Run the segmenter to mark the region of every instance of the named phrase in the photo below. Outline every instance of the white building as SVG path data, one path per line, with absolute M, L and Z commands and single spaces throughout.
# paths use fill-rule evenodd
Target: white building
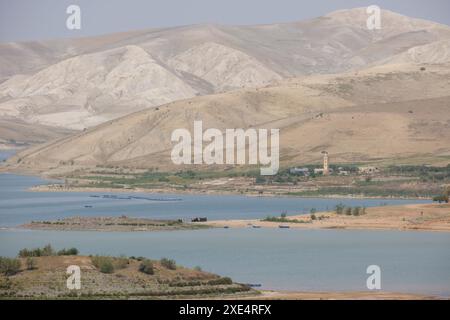
M 366 166 L 364 167 L 358 167 L 358 170 L 360 174 L 374 174 L 380 172 L 380 171 L 378 167 L 370 166 Z

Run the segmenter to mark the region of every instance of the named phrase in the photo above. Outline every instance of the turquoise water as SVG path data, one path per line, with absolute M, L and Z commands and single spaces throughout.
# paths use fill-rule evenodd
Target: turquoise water
M 382 272 L 382 289 L 388 291 L 407 292 L 450 296 L 450 233 L 372 231 L 269 229 L 215 229 L 190 231 L 122 233 L 116 232 L 68 232 L 19 230 L 10 228 L 27 221 L 54 219 L 77 215 L 117 215 L 126 214 L 139 217 L 170 218 L 190 218 L 196 216 L 205 216 L 211 219 L 253 218 L 279 214 L 283 211 L 290 213 L 307 213 L 313 208 L 320 210 L 332 209 L 338 202 L 354 206 L 376 206 L 384 204 L 420 203 L 428 201 L 399 200 L 274 198 L 235 196 L 219 196 L 129 194 L 150 198 L 177 199 L 181 201 L 151 201 L 143 199 L 122 199 L 102 198 L 104 193 L 66 193 L 26 192 L 27 187 L 48 182 L 36 177 L 7 174 L 0 174 L 0 225 L 9 229 L 0 230 L 0 256 L 15 256 L 21 248 L 42 246 L 49 243 L 58 248 L 75 246 L 84 254 L 131 255 L 155 258 L 167 257 L 176 259 L 178 263 L 191 267 L 200 266 L 205 270 L 227 276 L 244 283 L 260 283 L 265 289 L 319 291 L 331 291 L 366 290 L 366 267 L 373 264 L 380 265 Z M 87 203 L 94 208 L 84 208 Z M 128 196 L 120 192 L 119 197 Z
M 269 215 L 279 215 L 284 211 L 289 214 L 308 213 L 313 208 L 319 211 L 324 210 L 333 210 L 337 204 L 342 203 L 346 205 L 366 207 L 395 204 L 418 203 L 431 202 L 426 200 L 358 199 L 342 199 L 253 197 L 226 195 L 180 195 L 174 194 L 120 193 L 116 194 L 122 198 L 129 196 L 169 200 L 176 199 L 181 201 L 151 201 L 144 199 L 120 199 L 102 198 L 111 193 L 97 192 L 93 193 L 75 192 L 31 192 L 25 191 L 32 186 L 49 182 L 33 176 L 24 176 L 9 174 L 0 174 L 0 227 L 14 226 L 34 220 L 52 220 L 72 216 L 119 216 L 124 214 L 135 217 L 148 217 L 160 219 L 190 219 L 197 216 L 206 217 L 210 220 L 263 218 Z M 93 208 L 85 208 L 85 204 Z
M 382 290 L 400 292 L 407 292 L 450 296 L 450 233 L 327 230 L 263 229 L 217 229 L 190 231 L 130 233 L 108 232 L 69 232 L 8 230 L 0 231 L 0 255 L 14 256 L 20 248 L 42 246 L 49 242 L 58 248 L 75 246 L 80 249 L 82 254 L 97 254 L 146 256 L 154 258 L 169 257 L 188 267 L 200 266 L 205 270 L 232 277 L 237 281 L 248 283 L 260 283 L 266 289 L 316 291 L 329 290 L 333 291 L 366 290 L 367 266 L 375 264 L 381 267 L 381 280 Z

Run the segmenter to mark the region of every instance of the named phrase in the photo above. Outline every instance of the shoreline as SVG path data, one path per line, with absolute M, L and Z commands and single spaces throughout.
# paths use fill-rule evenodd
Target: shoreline
M 143 232 L 200 230 L 217 228 L 230 229 L 251 229 L 270 228 L 304 230 L 345 230 L 390 231 L 443 232 L 450 232 L 450 204 L 413 204 L 409 205 L 402 205 L 371 207 L 365 209 L 366 213 L 357 216 L 341 214 L 334 212 L 320 212 L 312 214 L 304 214 L 288 216 L 284 218 L 272 217 L 273 221 L 262 219 L 234 219 L 212 220 L 203 222 L 167 224 L 163 225 L 156 220 L 142 218 L 97 216 L 89 217 L 71 217 L 60 220 L 40 222 L 33 221 L 17 226 L 3 229 L 8 230 L 18 229 L 23 230 L 60 231 L 126 232 Z
M 295 215 L 289 216 L 282 220 L 278 221 L 266 221 L 259 219 L 245 219 L 213 220 L 208 222 L 209 226 L 220 228 L 271 228 L 321 230 L 367 230 L 375 231 L 379 230 L 408 231 L 445 232 L 450 232 L 450 204 L 415 204 L 413 205 L 407 205 L 374 207 L 366 208 L 367 214 L 357 216 L 339 215 L 334 212 L 320 212 L 314 214 L 315 220 L 312 219 L 310 214 Z
M 435 204 L 431 202 L 405 205 L 392 205 L 388 206 L 381 203 L 380 206 L 366 208 L 367 214 L 337 214 L 333 212 L 315 212 L 313 220 L 310 213 L 294 214 L 284 219 L 274 217 L 273 221 L 263 221 L 265 218 L 255 219 L 232 219 L 210 220 L 206 222 L 196 222 L 195 226 L 203 228 L 273 228 L 355 230 L 381 230 L 450 232 L 450 204 Z M 258 194 L 223 192 L 216 190 L 207 190 L 207 192 L 197 192 L 200 190 L 181 190 L 170 188 L 159 188 L 151 189 L 137 188 L 129 189 L 121 188 L 67 187 L 61 184 L 41 184 L 25 189 L 31 192 L 66 192 L 99 193 L 103 192 L 110 193 L 140 193 L 200 195 L 232 195 L 248 197 L 281 198 L 338 199 L 358 199 L 399 200 L 426 200 L 422 198 L 404 198 L 369 197 L 349 195 L 345 196 L 308 196 L 268 194 Z M 115 231 L 95 228 L 82 228 L 76 228 L 76 231 Z M 46 225 L 38 230 L 52 230 L 71 231 Z M 134 231 L 156 231 L 154 230 L 130 230 Z M 36 228 L 25 228 L 29 230 L 36 230 Z M 23 229 L 23 225 L 18 227 Z
M 251 193 L 243 193 L 224 190 L 216 190 L 212 189 L 201 191 L 195 189 L 185 190 L 173 188 L 160 188 L 152 189 L 138 188 L 128 189 L 122 188 L 72 187 L 56 187 L 56 185 L 47 185 L 43 184 L 30 187 L 31 188 L 25 189 L 30 192 L 78 192 L 82 193 L 95 192 L 122 193 L 137 193 L 160 194 L 170 194 L 193 195 L 230 195 L 252 197 L 262 197 L 271 198 L 275 197 L 282 198 L 298 198 L 321 199 L 363 199 L 386 200 L 429 200 L 431 201 L 429 197 L 394 197 L 376 196 L 354 195 L 351 194 L 347 195 L 296 195 L 267 193 L 263 194 Z
M 318 292 L 314 291 L 309 292 L 307 291 L 294 291 L 272 290 L 259 290 L 260 294 L 253 296 L 242 297 L 243 300 L 449 300 L 450 297 L 421 294 L 377 291 L 322 291 Z
M 257 191 L 263 191 L 262 195 L 254 190 L 252 192 L 239 190 L 220 189 L 208 188 L 191 188 L 187 189 L 180 187 L 172 187 L 168 186 L 158 187 L 150 189 L 146 188 L 119 188 L 97 187 L 83 186 L 79 187 L 71 186 L 66 186 L 54 183 L 35 185 L 25 190 L 32 192 L 100 192 L 123 193 L 144 193 L 165 194 L 163 193 L 174 194 L 201 195 L 231 195 L 251 197 L 264 197 L 293 198 L 340 199 L 364 199 L 387 200 L 430 200 L 430 196 L 379 196 L 355 194 L 311 194 L 313 195 L 290 194 L 290 192 L 273 192 L 268 188 L 260 185 L 261 189 Z M 0 166 L 0 173 L 18 175 L 38 177 L 44 180 L 65 180 L 64 176 L 48 175 L 31 170 L 19 170 Z

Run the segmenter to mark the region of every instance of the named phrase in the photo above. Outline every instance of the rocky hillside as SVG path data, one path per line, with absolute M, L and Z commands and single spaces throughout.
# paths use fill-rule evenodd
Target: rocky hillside
M 172 147 L 171 134 L 175 129 L 185 128 L 193 132 L 193 120 L 202 120 L 205 128 L 280 128 L 280 159 L 282 165 L 309 163 L 321 160 L 321 150 L 327 150 L 335 163 L 376 162 L 384 159 L 409 160 L 419 159 L 420 163 L 440 160 L 447 163 L 450 155 L 450 143 L 445 137 L 450 136 L 450 99 L 448 89 L 450 85 L 450 65 L 429 66 L 420 68 L 416 65 L 399 67 L 394 65 L 373 68 L 362 71 L 331 76 L 327 75 L 287 80 L 280 85 L 257 89 L 247 89 L 189 99 L 170 103 L 155 109 L 147 109 L 119 119 L 108 122 L 94 128 L 58 141 L 27 150 L 17 155 L 8 162 L 10 169 L 16 168 L 47 172 L 55 169 L 71 171 L 85 167 L 106 166 L 116 166 L 136 168 L 178 169 L 169 159 Z M 192 166 L 188 169 L 199 169 Z
M 307 75 L 343 72 L 380 64 L 409 62 L 420 63 L 443 63 L 448 61 L 448 42 L 450 38 L 450 27 L 436 23 L 405 17 L 389 11 L 382 11 L 382 30 L 369 31 L 366 26 L 367 15 L 364 8 L 334 12 L 325 16 L 305 21 L 280 24 L 248 26 L 198 25 L 120 33 L 89 38 L 20 43 L 0 43 L 0 117 L 13 117 L 29 123 L 82 130 L 136 111 L 178 100 L 243 88 L 261 87 L 278 82 L 282 79 Z

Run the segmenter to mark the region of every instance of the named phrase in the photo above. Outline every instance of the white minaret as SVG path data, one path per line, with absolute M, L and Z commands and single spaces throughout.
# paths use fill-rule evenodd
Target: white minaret
M 328 175 L 329 173 L 329 165 L 328 152 L 324 151 L 322 152 L 324 156 L 323 161 L 323 175 Z

